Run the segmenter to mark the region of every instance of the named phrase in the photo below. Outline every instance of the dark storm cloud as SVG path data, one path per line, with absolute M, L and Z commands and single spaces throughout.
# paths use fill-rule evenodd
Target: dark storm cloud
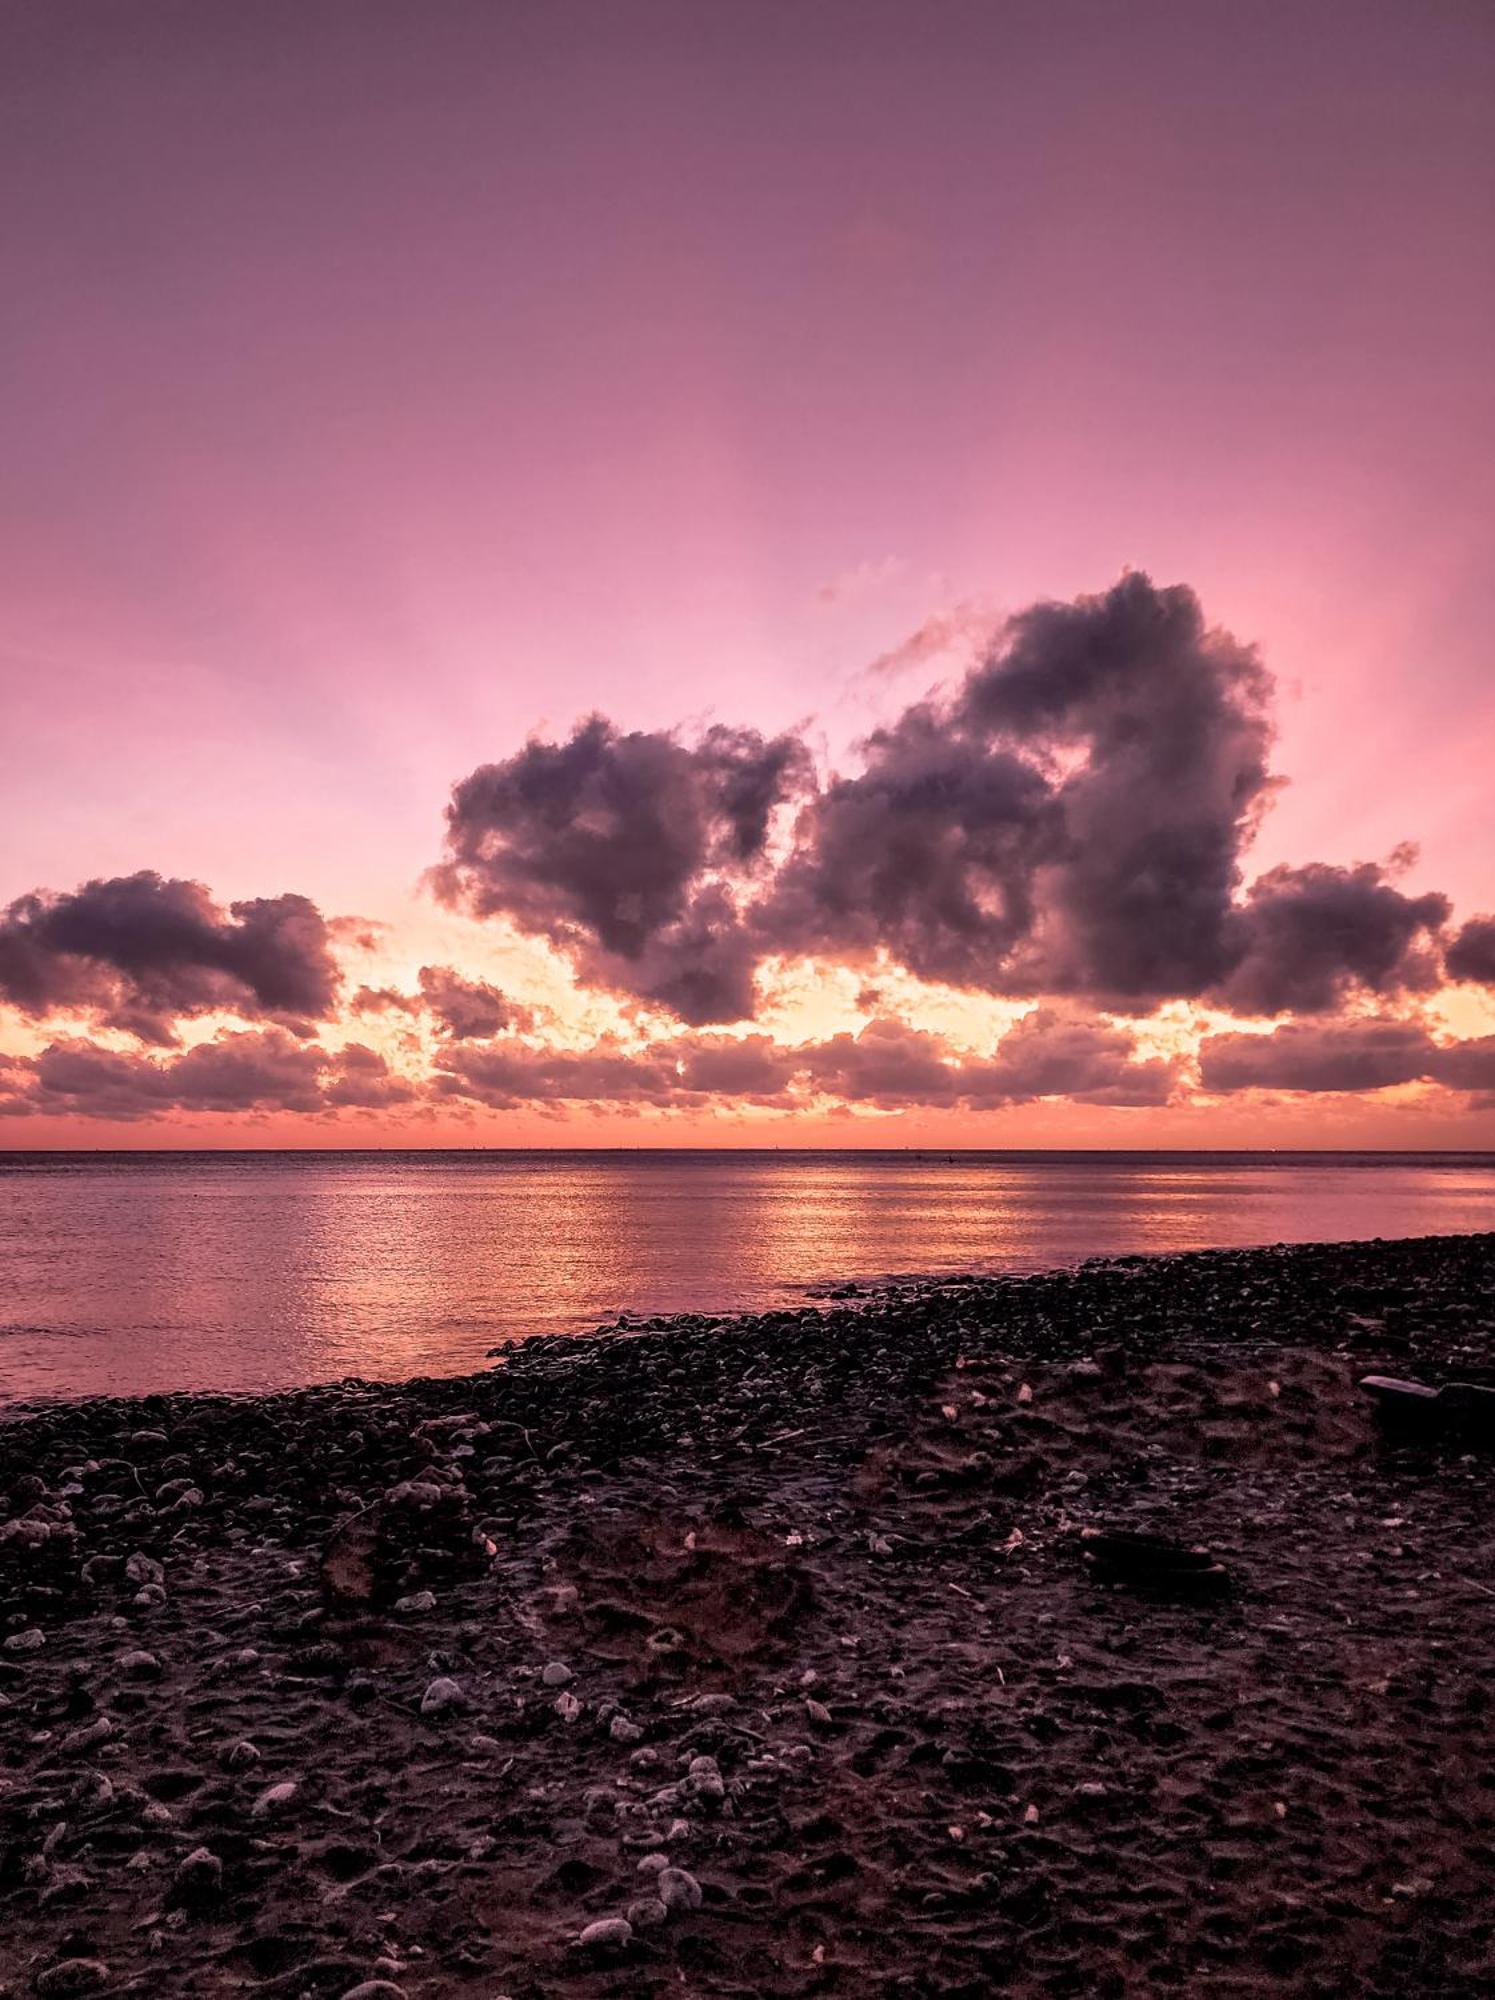
M 225 913 L 201 884 L 143 871 L 131 876 L 92 880 L 70 894 L 36 892 L 19 898 L 0 917 L 0 997 L 33 1018 L 59 1012 L 88 1012 L 149 1042 L 172 1042 L 175 1020 L 218 1009 L 300 1025 L 327 1016 L 336 1003 L 341 978 L 330 948 L 328 927 L 314 903 L 297 894 L 235 902 Z
M 767 741 L 753 731 L 714 728 L 692 746 L 662 731 L 623 733 L 594 715 L 563 744 L 532 742 L 508 761 L 482 766 L 455 787 L 447 815 L 447 859 L 434 878 L 439 895 L 480 915 L 503 914 L 524 932 L 545 937 L 570 952 L 583 976 L 663 1006 L 694 1024 L 751 1014 L 754 949 L 745 937 L 734 888 L 761 860 L 773 810 L 805 776 L 807 754 L 792 736 Z
M 1481 916 L 1466 921 L 1449 946 L 1445 958 L 1446 974 L 1452 980 L 1495 985 L 1495 917 Z
M 1253 882 L 1235 927 L 1240 957 L 1214 996 L 1237 1014 L 1269 1016 L 1287 1012 L 1319 1013 L 1334 1008 L 1354 985 L 1378 993 L 1427 990 L 1439 984 L 1438 958 L 1431 941 L 1449 916 L 1448 898 L 1435 893 L 1410 898 L 1395 887 L 1375 863 L 1346 868 L 1313 863 L 1300 868 L 1278 867 Z

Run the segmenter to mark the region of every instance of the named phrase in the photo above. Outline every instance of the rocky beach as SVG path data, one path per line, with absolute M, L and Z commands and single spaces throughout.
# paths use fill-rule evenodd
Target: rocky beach
M 1477 1425 L 1389 1430 L 1364 1376 L 1495 1385 L 1495 1236 L 1465 1236 L 1104 1261 L 1035 1276 L 897 1283 L 745 1319 L 695 1317 L 514 1344 L 480 1375 L 393 1385 L 354 1381 L 265 1397 L 174 1395 L 14 1409 L 0 1423 L 0 1993 L 438 2000 L 622 1996 L 1291 1994 L 1473 1996 L 1495 1988 L 1495 1785 L 1486 1746 L 1495 1686 L 1495 1461 Z

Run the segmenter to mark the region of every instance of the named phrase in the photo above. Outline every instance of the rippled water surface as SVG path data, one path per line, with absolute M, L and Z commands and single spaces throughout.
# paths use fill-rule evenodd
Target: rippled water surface
M 591 1326 L 616 1314 L 731 1309 L 784 1303 L 805 1285 L 910 1272 L 1042 1267 L 1098 1254 L 1495 1229 L 1495 1155 L 1086 1154 L 390 1152 L 386 1153 L 0 1155 L 0 1397 L 117 1393 L 188 1387 L 250 1389 L 332 1379 L 465 1371 L 502 1337 Z

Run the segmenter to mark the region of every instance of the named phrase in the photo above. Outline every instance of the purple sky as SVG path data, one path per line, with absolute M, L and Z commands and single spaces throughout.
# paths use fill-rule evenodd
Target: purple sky
M 0 223 L 7 279 L 0 314 L 0 900 L 147 869 L 206 882 L 222 900 L 292 893 L 389 924 L 399 965 L 436 956 L 484 969 L 419 882 L 441 851 L 443 806 L 453 782 L 598 708 L 624 729 L 801 728 L 821 760 L 846 768 L 865 729 L 968 665 L 968 652 L 905 643 L 934 620 L 957 639 L 1037 600 L 1107 590 L 1128 566 L 1196 590 L 1209 618 L 1260 649 L 1277 682 L 1276 792 L 1249 864 L 1380 861 L 1409 839 L 1422 850 L 1401 887 L 1450 897 L 1456 923 L 1495 904 L 1495 683 L 1488 638 L 1495 621 L 1495 13 L 1485 4 L 837 4 L 503 4 L 16 0 L 0 7 Z

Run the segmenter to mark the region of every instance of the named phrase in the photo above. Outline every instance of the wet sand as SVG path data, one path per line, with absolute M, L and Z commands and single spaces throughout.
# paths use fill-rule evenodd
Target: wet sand
M 1368 1372 L 1495 1383 L 1495 1236 L 1128 1260 L 1040 1276 L 902 1286 L 741 1321 L 692 1320 L 520 1347 L 482 1376 L 238 1398 L 187 1395 L 58 1405 L 0 1428 L 0 1992 L 550 2000 L 550 1996 L 1300 1994 L 1476 1996 L 1495 1988 L 1495 1780 L 1487 1745 L 1495 1682 L 1495 1453 L 1384 1436 L 1357 1379 Z M 1086 1560 L 1085 1528 L 1154 1532 L 1203 1544 L 1229 1574 L 1224 1592 L 1139 1584 Z

